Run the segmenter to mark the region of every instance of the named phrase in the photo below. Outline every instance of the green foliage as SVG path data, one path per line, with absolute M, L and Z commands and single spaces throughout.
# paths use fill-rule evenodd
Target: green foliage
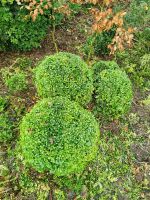
M 139 39 L 135 44 L 135 46 L 131 49 L 127 51 L 119 53 L 116 56 L 116 60 L 119 64 L 130 76 L 135 85 L 142 88 L 145 87 L 150 87 L 150 80 L 149 82 L 150 74 L 150 58 L 149 49 L 150 47 L 149 42 L 147 37 L 149 33 L 149 37 L 150 35 L 150 30 L 149 28 L 149 32 L 148 29 L 141 33 L 140 36 L 137 38 Z M 146 35 L 144 32 L 146 31 L 147 33 Z
M 121 131 L 119 135 L 108 131 L 106 131 L 102 134 L 99 147 L 99 151 L 95 159 L 91 164 L 82 174 L 78 175 L 71 176 L 70 178 L 60 177 L 58 183 L 62 189 L 63 187 L 65 192 L 68 189 L 72 190 L 77 198 L 81 200 L 84 199 L 96 199 L 101 200 L 116 199 L 114 200 L 121 199 L 131 199 L 135 200 L 139 199 L 141 190 L 140 185 L 136 181 L 132 172 L 133 169 L 134 157 L 130 147 L 133 143 L 135 139 L 133 133 L 129 132 Z
M 13 48 L 26 51 L 31 49 L 34 48 L 40 47 L 40 45 L 41 41 L 45 38 L 47 32 L 48 26 L 48 20 L 44 17 L 40 16 L 37 18 L 35 22 L 34 22 L 30 19 L 26 19 L 24 13 L 19 13 L 15 20 L 14 19 L 11 28 L 10 26 L 9 33 L 10 41 L 12 44 Z M 26 31 L 27 30 L 29 31 Z
M 1 43 L 0 47 L 0 51 L 2 51 L 6 50 L 6 51 L 15 49 L 21 51 L 27 51 L 31 50 L 35 48 L 41 47 L 41 43 L 44 39 L 46 37 L 48 30 L 48 26 L 52 26 L 53 22 L 56 26 L 60 24 L 64 18 L 64 14 L 56 12 L 53 13 L 53 18 L 52 15 L 52 11 L 51 9 L 45 10 L 43 15 L 39 14 L 34 22 L 30 17 L 30 13 L 26 8 L 26 6 L 30 3 L 28 2 L 22 2 L 20 6 L 17 2 L 13 0 L 8 0 L 10 1 L 3 0 L 0 4 L 0 43 Z M 70 4 L 70 9 L 75 13 L 79 12 L 80 7 L 75 4 Z M 54 1 L 54 9 L 58 8 L 59 6 L 63 5 L 64 1 Z
M 102 61 L 99 61 L 95 63 L 94 63 L 93 67 L 94 73 L 94 79 L 98 78 L 97 77 L 97 73 L 98 74 L 104 70 L 110 69 L 115 70 L 115 69 L 119 69 L 119 68 L 118 64 L 114 61 L 106 61 L 100 60 Z
M 7 114 L 2 113 L 1 115 L 0 113 L 0 143 L 3 143 L 4 141 L 4 143 L 11 140 L 12 138 L 12 125 Z
M 7 103 L 6 99 L 1 96 L 0 97 L 0 112 L 4 111 L 5 107 L 6 109 Z
M 69 3 L 69 7 L 74 14 L 78 14 L 83 8 L 82 9 L 82 5 L 74 3 Z
M 15 68 L 19 68 L 21 70 L 25 70 L 29 68 L 30 67 L 32 67 L 32 60 L 30 58 L 24 57 L 20 57 L 16 59 L 15 64 L 14 63 Z
M 97 55 L 95 56 L 104 55 L 108 55 L 110 52 L 109 48 L 108 50 L 108 45 L 111 43 L 113 38 L 114 38 L 115 34 L 115 28 L 110 29 L 112 30 L 101 32 L 103 33 L 98 33 L 91 36 L 87 38 L 87 40 L 83 48 L 84 51 L 86 55 L 90 55 L 89 54 L 90 51 L 91 55 Z
M 70 53 L 66 53 L 60 52 L 60 53 L 50 56 L 46 57 L 35 70 L 35 81 L 37 89 L 39 96 L 43 97 L 47 97 L 64 96 L 76 101 L 83 105 L 88 103 L 90 101 L 93 90 L 93 85 L 92 72 L 88 67 L 86 63 L 78 56 Z
M 3 71 L 2 69 L 2 73 L 5 85 L 7 86 L 10 91 L 14 93 L 14 92 L 21 91 L 25 90 L 27 88 L 27 84 L 25 72 L 24 74 L 23 72 L 17 73 L 18 72 L 12 73 L 4 69 Z
M 9 41 L 8 43 L 9 39 L 9 36 L 8 31 L 9 33 L 10 23 L 11 25 L 13 18 L 12 20 L 12 15 L 10 11 L 9 12 L 9 8 L 5 7 L 1 7 L 0 5 L 0 51 L 5 50 L 7 48 Z
M 58 200 L 65 200 L 64 192 L 58 189 L 57 189 L 53 192 L 55 192 L 55 199 Z
M 20 141 L 19 143 L 21 147 L 24 160 L 27 166 L 31 167 L 39 172 L 49 172 L 57 176 L 68 175 L 74 173 L 82 172 L 88 163 L 90 161 L 94 158 L 97 150 L 97 145 L 99 137 L 99 127 L 96 121 L 91 113 L 85 110 L 76 103 L 61 97 L 58 97 L 52 100 L 48 99 L 44 99 L 34 106 L 34 107 L 23 119 L 20 129 Z
M 142 68 L 141 63 L 142 58 L 145 54 L 149 54 L 150 50 L 150 39 L 149 41 L 150 35 L 150 30 L 149 26 L 150 12 L 149 5 L 150 7 L 150 1 L 148 0 L 132 0 L 129 5 L 121 4 L 116 4 L 116 9 L 122 10 L 123 8 L 127 7 L 127 13 L 124 19 L 125 19 L 125 26 L 130 26 L 136 28 L 136 30 L 134 36 L 134 46 L 130 49 L 127 50 L 123 52 L 118 52 L 116 56 L 117 63 L 129 74 L 131 78 L 135 85 L 141 88 L 149 88 L 150 86 L 149 77 L 148 72 L 149 74 L 149 66 Z
M 50 189 L 48 185 L 47 181 L 46 181 L 35 179 L 28 174 L 30 173 L 25 170 L 25 173 L 23 170 L 22 174 L 20 171 L 19 174 L 19 188 L 21 188 L 22 195 L 27 198 L 29 199 L 33 199 L 33 195 L 34 196 L 36 200 L 43 200 L 47 199 L 49 192 Z
M 132 88 L 130 79 L 127 77 L 126 73 L 118 69 L 114 70 L 108 69 L 109 70 L 104 70 L 98 74 L 97 75 L 95 81 L 95 98 L 96 104 L 95 108 L 98 115 L 102 115 L 107 118 L 109 119 L 113 119 L 121 117 L 124 114 L 128 111 L 131 105 L 132 97 Z
M 147 106 L 149 106 L 150 104 L 150 94 L 146 99 L 142 101 L 143 104 Z
M 140 30 L 141 30 L 146 27 L 149 22 L 150 16 L 150 11 L 149 7 L 150 5 L 150 1 L 148 0 L 132 0 L 128 7 L 128 11 L 125 17 L 125 24 L 127 24 L 129 26 L 136 27 Z
M 12 4 L 14 1 L 15 0 L 1 0 L 2 5 L 8 4 L 8 3 Z
M 0 43 L 1 41 L 0 51 L 5 50 L 15 49 L 25 51 L 30 50 L 35 47 L 35 48 L 39 47 L 41 42 L 45 37 L 48 29 L 49 21 L 45 16 L 38 16 L 35 22 L 33 22 L 31 18 L 27 16 L 28 12 L 24 9 L 21 9 L 17 6 L 15 2 L 13 4 L 9 5 L 1 6 L 0 4 Z

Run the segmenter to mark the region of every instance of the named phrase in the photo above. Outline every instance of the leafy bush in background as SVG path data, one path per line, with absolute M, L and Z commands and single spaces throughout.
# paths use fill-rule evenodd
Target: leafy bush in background
M 133 27 L 135 27 L 139 30 L 144 30 L 145 26 L 146 28 L 149 22 L 150 15 L 150 11 L 149 7 L 150 5 L 150 1 L 148 0 L 132 0 L 128 6 L 127 11 L 127 13 L 125 17 L 125 23 Z
M 127 12 L 125 16 L 125 24 L 126 26 L 130 26 L 136 28 L 136 30 L 134 34 L 134 44 L 132 48 L 127 50 L 123 52 L 118 52 L 115 57 L 117 62 L 129 75 L 135 85 L 142 88 L 150 88 L 149 75 L 149 65 L 147 62 L 147 67 L 142 68 L 141 61 L 143 56 L 150 53 L 150 39 L 149 41 L 150 35 L 150 30 L 149 26 L 150 12 L 149 5 L 150 7 L 150 1 L 148 0 L 134 0 L 130 2 L 126 8 Z M 119 3 L 121 4 L 116 4 L 116 9 L 120 10 L 124 8 L 125 4 Z
M 14 3 L 10 5 L 8 4 L 4 6 L 3 7 L 0 3 L 0 43 L 1 41 L 0 51 L 5 50 L 11 49 L 24 50 L 22 51 L 30 50 L 35 47 L 39 47 L 41 42 L 45 37 L 48 29 L 49 21 L 45 16 L 39 16 L 35 22 L 34 22 L 29 18 L 31 17 L 27 17 L 27 11 L 23 9 L 20 9 L 18 5 L 17 5 L 15 1 Z
M 84 61 L 78 56 L 70 53 L 66 53 L 60 52 L 60 53 L 50 56 L 46 57 L 35 70 L 35 81 L 37 89 L 39 96 L 43 97 L 47 97 L 64 96 L 76 101 L 83 105 L 88 103 L 90 101 L 93 90 L 93 84 L 92 73 L 90 69 Z
M 84 46 L 83 47 L 84 52 L 87 56 L 89 53 L 89 52 L 93 55 L 99 56 L 100 55 L 108 55 L 110 52 L 110 48 L 109 50 L 108 46 L 112 41 L 115 35 L 115 28 L 110 29 L 112 30 L 102 32 L 102 33 L 93 34 L 93 35 L 88 37 L 86 42 Z
M 34 22 L 30 19 L 26 19 L 25 17 L 25 13 L 24 13 L 20 11 L 20 12 L 15 18 L 11 24 L 11 26 L 9 29 L 9 33 L 10 43 L 12 44 L 12 48 L 14 48 L 18 50 L 22 50 L 25 51 L 30 50 L 34 48 L 40 47 L 40 44 L 41 42 L 45 37 L 47 33 L 49 23 L 47 18 L 40 16 L 37 18 L 35 22 Z
M 144 30 L 136 34 L 136 41 L 132 49 L 122 52 L 116 54 L 116 60 L 119 64 L 129 75 L 132 80 L 136 86 L 141 87 L 141 88 L 146 87 L 150 88 L 150 83 L 149 79 L 150 73 L 150 65 L 149 61 L 150 51 L 150 40 L 149 42 L 150 34 L 150 28 L 145 28 Z
M 1 115 L 0 113 L 0 143 L 4 143 L 12 139 L 12 125 L 7 114 L 2 113 Z
M 9 12 L 9 8 L 0 6 L 0 51 L 6 49 L 9 45 L 9 36 L 8 32 L 13 19 L 12 20 L 12 15 L 10 11 Z
M 95 108 L 97 113 L 109 119 L 115 119 L 120 117 L 128 111 L 131 105 L 132 99 L 132 89 L 131 82 L 126 73 L 116 69 L 117 70 L 113 70 L 107 69 L 109 70 L 104 70 L 98 74 L 97 75 L 94 85 L 95 85 L 95 98 L 96 104 Z
M 91 113 L 85 110 L 76 103 L 61 97 L 58 97 L 54 99 L 44 99 L 34 106 L 34 107 L 23 119 L 20 129 L 20 143 L 24 160 L 27 166 L 34 168 L 37 172 L 49 172 L 57 176 L 68 175 L 74 173 L 82 172 L 87 164 L 94 158 L 97 150 L 97 146 L 99 137 L 99 127 L 96 121 Z
M 30 1 L 19 1 L 13 0 L 7 1 L 3 0 L 0 4 L 0 40 L 1 44 L 0 47 L 0 51 L 8 50 L 12 50 L 28 51 L 41 46 L 41 43 L 46 36 L 48 31 L 48 27 L 52 27 L 54 22 L 55 26 L 60 25 L 60 24 L 64 18 L 65 15 L 62 8 L 61 12 L 57 12 L 56 10 L 63 5 L 64 1 L 57 1 L 52 3 L 54 3 L 53 7 L 54 11 L 52 11 L 52 8 L 48 7 L 48 9 L 42 10 L 42 9 L 48 2 L 46 1 L 42 3 L 43 5 L 41 9 L 38 6 L 40 5 L 38 0 L 33 2 L 34 6 L 35 10 L 38 11 L 40 10 L 40 13 L 35 17 L 35 20 L 33 20 L 32 16 L 34 16 L 36 12 L 26 9 L 29 7 L 33 7 L 28 5 L 33 3 Z M 79 12 L 80 6 L 79 5 L 66 2 L 68 6 L 72 10 L 74 14 L 75 13 Z M 36 6 L 38 7 L 37 10 L 36 10 Z

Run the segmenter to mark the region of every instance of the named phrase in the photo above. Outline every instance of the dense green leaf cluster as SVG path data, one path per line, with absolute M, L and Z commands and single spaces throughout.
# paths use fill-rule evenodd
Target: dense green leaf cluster
M 113 28 L 112 29 L 108 31 L 103 31 L 102 33 L 98 33 L 91 35 L 93 36 L 88 37 L 86 43 L 84 45 L 83 49 L 85 54 L 88 55 L 89 55 L 89 53 L 92 55 L 97 55 L 95 56 L 102 55 L 108 55 L 110 53 L 110 49 L 108 49 L 108 45 L 111 43 L 113 38 L 114 38 L 116 30 L 117 29 Z
M 64 14 L 59 12 L 60 13 L 53 11 L 52 13 L 52 9 L 44 9 L 44 13 L 37 16 L 35 21 L 33 21 L 30 15 L 30 11 L 26 8 L 29 6 L 29 1 L 22 1 L 18 3 L 17 0 L 2 0 L 0 3 L 0 43 L 1 43 L 0 47 L 0 51 L 2 51 L 7 50 L 5 51 L 11 50 L 28 51 L 41 46 L 41 43 L 47 35 L 48 29 L 52 24 L 59 25 L 61 25 L 60 24 L 64 18 Z M 60 6 L 66 3 L 67 3 L 70 8 L 73 12 L 78 12 L 77 7 L 76 9 L 77 4 L 69 4 L 68 1 L 53 1 L 54 4 L 53 7 L 54 10 Z M 39 4 L 39 0 L 36 0 L 34 3 L 37 1 Z M 44 4 L 48 2 L 46 0 Z M 53 12 L 53 16 L 52 18 L 52 14 Z
M 97 77 L 95 83 L 95 89 L 96 107 L 96 111 L 101 114 L 105 117 L 111 119 L 117 118 L 121 116 L 126 113 L 129 109 L 131 105 L 132 97 L 132 89 L 131 82 L 126 73 L 118 69 L 113 70 L 109 69 L 107 69 L 97 74 Z
M 78 199 L 83 199 L 92 200 L 104 200 L 113 199 L 115 200 L 127 198 L 128 199 L 137 200 L 139 196 L 141 191 L 140 192 L 139 182 L 137 182 L 133 174 L 133 170 L 131 166 L 132 166 L 135 160 L 133 153 L 130 147 L 133 143 L 135 139 L 135 135 L 131 132 L 120 131 L 119 134 L 114 134 L 114 132 L 105 131 L 101 136 L 99 152 L 97 154 L 96 158 L 90 165 L 90 167 L 85 170 L 80 177 L 78 175 L 74 175 L 69 178 L 67 177 L 61 177 L 57 178 L 57 182 L 60 186 L 62 192 L 66 193 L 65 187 L 69 190 L 74 191 L 74 194 L 80 198 Z M 66 194 L 65 199 L 68 199 Z M 128 188 L 128 190 L 125 189 Z
M 33 22 L 31 18 L 28 16 L 27 18 L 28 12 L 24 9 L 20 9 L 18 5 L 17 6 L 15 2 L 13 4 L 9 5 L 9 4 L 4 6 L 0 4 L 0 43 L 1 41 L 0 51 L 4 50 L 13 49 L 21 50 L 25 51 L 26 50 L 30 50 L 35 47 L 39 47 L 41 42 L 45 37 L 48 29 L 49 21 L 45 16 L 38 16 L 35 22 Z
M 92 72 L 91 70 L 83 60 L 78 56 L 70 53 L 66 53 L 60 52 L 60 53 L 50 56 L 46 57 L 35 70 L 35 81 L 37 89 L 39 96 L 44 97 L 48 97 L 63 96 L 67 97 L 72 100 L 74 100 L 82 105 L 86 104 L 90 101 L 93 90 L 93 85 Z
M 24 117 L 21 124 L 20 137 L 20 143 L 22 151 L 23 156 L 26 164 L 39 172 L 44 172 L 49 171 L 49 172 L 58 176 L 67 175 L 74 173 L 82 172 L 82 171 L 88 163 L 90 161 L 94 158 L 97 150 L 97 146 L 99 137 L 99 127 L 97 123 L 92 114 L 81 107 L 76 103 L 62 97 L 58 97 L 54 99 L 44 99 L 35 105 L 31 111 Z
M 1 115 L 0 113 L 0 143 L 1 143 L 5 142 L 4 143 L 10 140 L 11 138 L 12 140 L 12 125 L 7 114 L 2 113 Z
M 113 60 L 111 61 L 105 61 L 101 60 L 99 61 L 95 63 L 94 62 L 93 68 L 94 74 L 93 72 L 94 76 L 94 82 L 96 82 L 97 76 L 98 74 L 104 70 L 110 69 L 115 70 L 115 69 L 119 69 L 119 68 L 118 64 L 114 61 Z

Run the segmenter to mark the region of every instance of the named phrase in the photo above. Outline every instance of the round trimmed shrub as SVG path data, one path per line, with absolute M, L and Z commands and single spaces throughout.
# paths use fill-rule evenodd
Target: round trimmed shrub
M 80 103 L 82 105 L 86 104 L 90 101 L 93 90 L 93 84 L 92 71 L 82 59 L 78 56 L 70 53 L 61 52 L 54 55 L 46 57 L 35 70 L 35 82 L 39 96 L 44 97 L 48 97 L 63 96 Z
M 95 110 L 96 108 L 96 112 L 101 114 L 105 117 L 109 119 L 116 119 L 120 117 L 128 111 L 131 105 L 132 99 L 132 87 L 131 82 L 126 73 L 120 70 L 113 70 L 107 69 L 109 70 L 104 70 L 97 75 L 97 79 L 95 82 L 95 89 L 96 105 Z
M 93 66 L 94 74 L 94 82 L 96 78 L 97 79 L 98 76 L 99 78 L 99 73 L 104 70 L 109 69 L 114 69 L 112 70 L 116 69 L 120 69 L 119 68 L 118 64 L 114 61 L 102 61 L 104 60 L 96 62 Z
M 22 154 L 25 162 L 28 166 L 33 168 L 38 172 L 49 172 L 57 176 L 62 176 L 80 172 L 82 172 L 87 164 L 94 158 L 97 151 L 98 142 L 99 138 L 99 127 L 93 115 L 88 111 L 83 108 L 77 103 L 73 101 L 73 102 L 63 97 L 57 97 L 52 99 L 44 99 L 37 103 L 30 112 L 23 119 L 20 129 L 20 145 L 22 150 Z

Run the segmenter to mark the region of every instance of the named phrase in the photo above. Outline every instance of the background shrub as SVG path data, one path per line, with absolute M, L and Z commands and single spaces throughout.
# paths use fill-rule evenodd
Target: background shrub
M 55 12 L 53 18 L 51 14 L 53 12 L 50 8 L 46 10 L 45 8 L 43 15 L 40 14 L 37 16 L 35 21 L 32 20 L 30 15 L 30 11 L 25 8 L 30 4 L 26 1 L 22 1 L 20 5 L 16 0 L 10 0 L 8 1 L 4 0 L 0 2 L 0 41 L 1 45 L 0 46 L 0 51 L 9 50 L 13 50 L 28 51 L 41 46 L 41 43 L 46 36 L 48 31 L 48 28 L 51 27 L 54 22 L 55 26 L 60 25 L 60 24 L 63 20 L 65 16 L 64 14 L 59 12 Z M 76 4 L 70 4 L 67 2 L 68 5 L 73 12 L 74 14 L 78 12 L 79 12 L 81 6 L 80 6 Z M 63 1 L 55 1 L 54 4 L 54 8 L 58 8 L 60 6 L 65 2 Z M 38 4 L 40 2 L 37 0 Z
M 148 38 L 150 38 L 150 28 L 147 28 L 137 34 L 136 35 L 136 41 L 133 47 L 133 48 L 123 52 L 117 53 L 116 58 L 117 63 L 127 72 L 135 85 L 141 88 L 150 88 L 149 73 L 150 75 L 150 64 L 149 60 L 150 54 L 150 42 Z
M 30 166 L 39 172 L 44 172 L 49 171 L 49 172 L 58 176 L 69 175 L 69 174 L 81 172 L 85 167 L 89 161 L 93 159 L 97 150 L 97 146 L 99 135 L 99 127 L 96 121 L 90 112 L 86 111 L 76 103 L 61 97 L 58 97 L 52 100 L 48 99 L 44 99 L 34 106 L 34 107 L 23 119 L 21 124 L 20 135 L 20 143 L 22 150 L 22 154 L 27 165 Z
M 11 138 L 12 140 L 12 125 L 7 114 L 2 113 L 1 115 L 0 113 L 0 143 L 1 143 L 5 142 L 4 143 L 10 140 Z
M 83 48 L 85 54 L 88 55 L 89 53 L 89 52 L 93 55 L 99 56 L 100 55 L 108 55 L 110 52 L 110 48 L 109 50 L 108 46 L 112 41 L 113 37 L 114 38 L 116 30 L 115 28 L 110 29 L 112 30 L 101 32 L 103 33 L 98 33 L 95 35 L 94 33 L 92 36 L 88 37 L 86 42 Z
M 131 83 L 125 72 L 123 72 L 120 70 L 113 70 L 107 69 L 109 70 L 104 70 L 97 75 L 97 78 L 95 82 L 95 91 L 96 105 L 96 109 L 97 113 L 101 114 L 105 117 L 109 119 L 113 119 L 118 118 L 124 114 L 128 111 L 131 105 L 132 97 L 132 88 Z
M 65 53 L 61 52 L 61 53 L 46 57 L 35 70 L 35 81 L 38 93 L 41 97 L 48 97 L 63 96 L 67 97 L 72 100 L 74 100 L 80 103 L 81 104 L 85 104 L 89 102 L 90 101 L 93 89 L 93 84 L 92 73 L 85 62 L 78 56 L 70 53 Z
M 12 15 L 10 11 L 9 12 L 9 8 L 0 6 L 0 51 L 4 50 L 8 47 L 9 43 L 9 36 L 8 32 L 9 32 L 10 25 L 12 22 Z
M 33 48 L 41 47 L 40 46 L 41 41 L 45 38 L 48 28 L 48 19 L 42 16 L 38 16 L 38 18 L 34 22 L 30 19 L 25 18 L 25 13 L 20 11 L 13 21 L 9 30 L 9 36 L 12 47 L 13 48 L 24 51 L 30 50 Z
M 133 27 L 137 27 L 137 29 L 141 30 L 145 30 L 143 29 L 146 28 L 149 22 L 150 14 L 149 5 L 150 7 L 150 1 L 148 0 L 132 0 L 128 6 L 128 11 L 125 17 L 125 23 Z
M 45 37 L 46 36 L 50 20 L 45 16 L 38 16 L 35 22 L 33 22 L 31 18 L 26 16 L 29 14 L 27 10 L 23 8 L 22 10 L 17 4 L 15 0 L 14 2 L 10 4 L 8 3 L 4 5 L 4 4 L 0 3 L 0 40 L 1 44 L 0 47 L 0 51 L 14 49 L 21 50 L 23 51 L 30 50 L 35 47 L 39 47 L 41 42 Z

